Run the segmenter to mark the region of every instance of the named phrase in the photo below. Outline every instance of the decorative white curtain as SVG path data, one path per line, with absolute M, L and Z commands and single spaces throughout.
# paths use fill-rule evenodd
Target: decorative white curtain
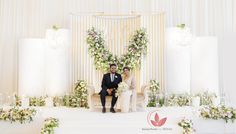
M 20 38 L 43 37 L 46 29 L 50 28 L 51 26 L 55 24 L 63 28 L 69 28 L 70 24 L 69 17 L 69 13 L 94 12 L 99 12 L 121 14 L 135 12 L 149 12 L 162 11 L 166 12 L 165 16 L 165 24 L 167 27 L 177 25 L 175 24 L 184 23 L 193 30 L 194 34 L 202 36 L 207 35 L 216 35 L 220 36 L 225 33 L 230 32 L 236 32 L 236 0 L 122 0 L 124 1 L 118 0 L 0 0 L 0 92 L 11 93 L 17 90 L 17 49 L 18 49 L 17 45 Z

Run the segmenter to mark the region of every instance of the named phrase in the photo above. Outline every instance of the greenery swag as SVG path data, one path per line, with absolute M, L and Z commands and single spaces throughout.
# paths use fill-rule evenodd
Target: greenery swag
M 123 67 L 127 66 L 128 67 L 132 70 L 139 66 L 141 62 L 141 58 L 142 54 L 146 54 L 147 48 L 148 39 L 147 36 L 146 31 L 143 29 L 136 30 L 130 41 L 129 40 L 128 52 L 119 58 L 118 57 L 113 55 L 105 46 L 105 41 L 103 37 L 103 33 L 102 32 L 97 30 L 93 27 L 87 31 L 87 43 L 89 46 L 89 51 L 91 55 L 94 59 L 94 62 L 97 70 L 101 70 L 105 72 L 109 70 L 109 65 L 113 63 L 117 64 L 118 66 L 118 72 L 122 72 Z

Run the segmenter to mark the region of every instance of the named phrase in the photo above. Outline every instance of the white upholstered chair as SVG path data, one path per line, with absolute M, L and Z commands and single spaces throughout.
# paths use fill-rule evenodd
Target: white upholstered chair
M 87 87 L 88 91 L 88 101 L 89 107 L 91 111 L 94 111 L 95 108 L 101 108 L 102 106 L 101 107 L 100 95 L 97 93 L 95 93 L 95 89 L 92 85 L 88 85 Z M 141 88 L 141 92 L 139 92 L 137 93 L 137 97 L 136 102 L 138 111 L 140 109 L 143 109 L 143 111 L 146 107 L 148 102 L 148 98 L 147 91 L 149 87 L 149 85 L 143 85 Z M 110 104 L 112 97 L 113 96 L 106 96 L 106 107 L 109 108 L 111 104 Z

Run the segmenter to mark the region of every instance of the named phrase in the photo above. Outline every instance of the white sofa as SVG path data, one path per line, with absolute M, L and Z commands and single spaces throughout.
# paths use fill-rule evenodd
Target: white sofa
M 92 85 L 88 85 L 87 87 L 88 91 L 88 102 L 90 110 L 93 111 L 96 109 L 94 108 L 101 108 L 101 106 L 100 95 L 97 93 L 95 93 L 95 89 Z M 141 92 L 139 92 L 137 93 L 137 97 L 136 102 L 138 111 L 139 110 L 144 110 L 146 107 L 148 102 L 148 98 L 147 91 L 149 87 L 149 85 L 145 85 L 141 87 Z M 106 107 L 108 108 L 110 107 L 110 103 L 112 98 L 112 96 L 106 96 Z

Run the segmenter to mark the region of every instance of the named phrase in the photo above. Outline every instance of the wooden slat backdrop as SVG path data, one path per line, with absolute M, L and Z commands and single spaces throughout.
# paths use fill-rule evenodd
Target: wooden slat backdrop
M 148 51 L 147 55 L 142 58 L 141 68 L 138 68 L 132 72 L 135 75 L 137 84 L 137 90 L 140 90 L 141 85 L 148 82 L 151 79 L 155 79 L 159 81 L 161 85 L 162 89 L 164 89 L 164 73 L 163 66 L 164 38 L 164 14 L 160 13 L 148 15 L 115 15 L 93 14 L 88 13 L 86 14 L 78 14 L 80 15 L 72 14 L 71 17 L 72 43 L 72 49 L 71 74 L 72 76 L 71 83 L 75 83 L 77 80 L 84 79 L 90 84 L 94 85 L 97 91 L 99 91 L 103 74 L 104 72 L 95 69 L 93 62 L 93 58 L 89 55 L 88 50 L 88 46 L 86 42 L 86 31 L 93 26 L 98 29 L 104 31 L 104 36 L 106 43 L 106 47 L 115 55 L 119 57 L 126 52 L 130 38 L 134 33 L 134 31 L 142 27 L 146 28 L 147 30 L 149 41 L 148 47 Z

